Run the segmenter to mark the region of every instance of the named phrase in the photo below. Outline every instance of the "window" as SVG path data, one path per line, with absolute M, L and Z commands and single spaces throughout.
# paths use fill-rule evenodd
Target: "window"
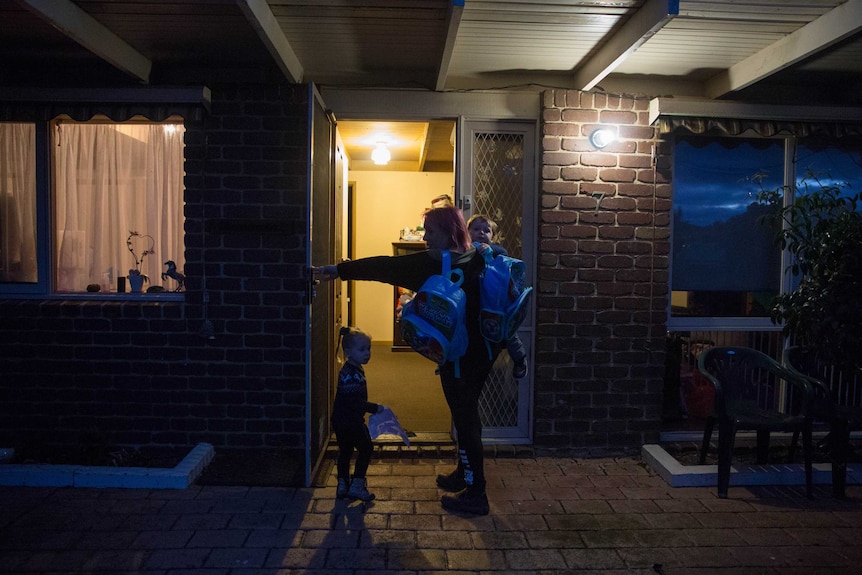
M 23 123 L 0 123 L 0 283 L 34 284 L 38 281 L 36 246 L 36 194 L 35 125 Z
M 784 139 L 726 138 L 679 138 L 674 149 L 674 185 L 671 317 L 767 317 L 771 299 L 779 292 L 781 279 L 781 254 L 773 239 L 773 233 L 758 221 L 767 208 L 756 201 L 760 186 L 755 175 L 762 174 L 764 188 L 776 188 L 784 184 Z
M 670 326 L 676 329 L 720 327 L 770 326 L 769 313 L 774 295 L 795 285 L 792 278 L 782 282 L 787 263 L 774 239 L 775 232 L 759 220 L 769 207 L 757 202 L 760 189 L 776 189 L 795 180 L 799 193 L 804 193 L 803 181 L 808 173 L 813 173 L 824 182 L 848 183 L 847 194 L 857 193 L 862 185 L 862 164 L 859 141 L 827 141 L 821 138 L 798 139 L 792 138 L 677 136 L 674 149 Z M 792 201 L 792 191 L 785 196 L 785 202 Z
M 0 226 L 0 288 L 5 292 L 34 292 L 23 287 L 29 284 L 40 286 L 36 293 L 55 292 L 59 293 L 116 292 L 119 279 L 135 268 L 148 277 L 149 285 L 173 290 L 177 282 L 162 279 L 166 261 L 173 260 L 180 271 L 184 268 L 183 149 L 184 128 L 181 122 L 156 123 L 144 121 L 117 123 L 106 120 L 83 122 L 60 119 L 50 123 L 50 154 L 43 150 L 52 177 L 39 179 L 37 134 L 40 126 L 29 124 L 3 124 L 0 133 Z M 52 218 L 38 217 L 39 205 L 50 206 Z M 46 245 L 40 254 L 37 245 Z

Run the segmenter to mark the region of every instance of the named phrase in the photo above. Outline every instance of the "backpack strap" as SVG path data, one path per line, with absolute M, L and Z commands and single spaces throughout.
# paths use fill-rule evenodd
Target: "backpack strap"
M 483 258 L 485 267 L 490 266 L 494 257 L 493 251 L 490 247 L 484 250 L 480 250 L 481 242 L 473 242 L 473 245 Z M 493 351 L 489 341 L 483 337 L 488 354 L 489 359 L 493 359 Z M 479 279 L 480 283 L 480 292 L 482 289 L 481 284 L 483 281 L 486 272 L 484 268 L 480 273 Z
M 449 250 L 441 250 L 442 264 L 442 270 L 441 275 L 460 288 L 463 283 L 464 279 L 464 271 L 458 268 L 452 269 L 451 266 L 451 255 Z
M 459 287 L 462 285 L 464 278 L 463 270 L 458 268 L 454 269 L 451 268 L 451 255 L 449 250 L 441 250 L 442 262 L 442 271 L 441 275 L 446 278 L 454 284 Z M 454 362 L 454 369 L 455 377 L 460 379 L 460 358 L 456 358 Z

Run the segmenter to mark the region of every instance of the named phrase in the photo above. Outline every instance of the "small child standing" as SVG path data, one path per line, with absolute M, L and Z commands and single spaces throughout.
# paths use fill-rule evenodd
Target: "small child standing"
M 497 230 L 497 224 L 487 216 L 475 214 L 468 221 L 468 231 L 473 242 L 487 245 L 492 251 L 493 256 L 508 255 L 507 251 L 502 245 L 492 242 Z M 507 350 L 513 362 L 513 377 L 518 380 L 526 376 L 528 369 L 524 344 L 515 333 L 506 343 Z
M 338 446 L 337 467 L 337 497 L 357 499 L 364 501 L 374 500 L 375 496 L 366 489 L 366 474 L 373 451 L 373 445 L 365 419 L 365 413 L 380 413 L 385 406 L 369 402 L 367 394 L 367 384 L 363 367 L 371 359 L 371 337 L 357 328 L 342 327 L 338 336 L 346 359 L 339 374 L 332 416 L 332 425 Z M 350 464 L 354 449 L 357 453 L 352 480 L 350 473 Z

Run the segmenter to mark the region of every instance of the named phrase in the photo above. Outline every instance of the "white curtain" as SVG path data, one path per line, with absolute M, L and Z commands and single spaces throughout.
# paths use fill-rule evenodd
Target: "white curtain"
M 116 291 L 117 277 L 126 276 L 147 249 L 155 251 L 143 258 L 139 271 L 149 277 L 150 285 L 163 285 L 167 291 L 174 289 L 177 283 L 173 279 L 162 280 L 161 275 L 166 269 L 165 262 L 172 259 L 180 271 L 184 269 L 183 156 L 183 129 L 182 125 L 136 124 L 84 124 L 61 122 L 55 128 L 54 159 L 57 287 L 59 291 L 84 291 L 89 284 L 99 284 L 102 291 Z M 152 237 L 152 242 L 144 237 L 133 237 L 131 241 L 135 256 L 127 249 L 127 238 L 131 232 Z
M 0 123 L 0 282 L 13 282 L 34 283 L 38 281 L 36 255 L 36 186 L 35 147 L 35 124 Z

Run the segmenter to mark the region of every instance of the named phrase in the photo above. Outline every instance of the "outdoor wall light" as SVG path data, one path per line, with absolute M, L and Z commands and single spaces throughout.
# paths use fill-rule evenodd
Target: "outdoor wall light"
M 379 165 L 387 165 L 391 158 L 391 154 L 384 142 L 378 142 L 375 149 L 373 151 L 371 156 L 374 164 Z
M 602 149 L 615 141 L 616 137 L 613 131 L 605 128 L 600 128 L 593 131 L 590 135 L 589 139 L 591 144 L 597 149 Z

